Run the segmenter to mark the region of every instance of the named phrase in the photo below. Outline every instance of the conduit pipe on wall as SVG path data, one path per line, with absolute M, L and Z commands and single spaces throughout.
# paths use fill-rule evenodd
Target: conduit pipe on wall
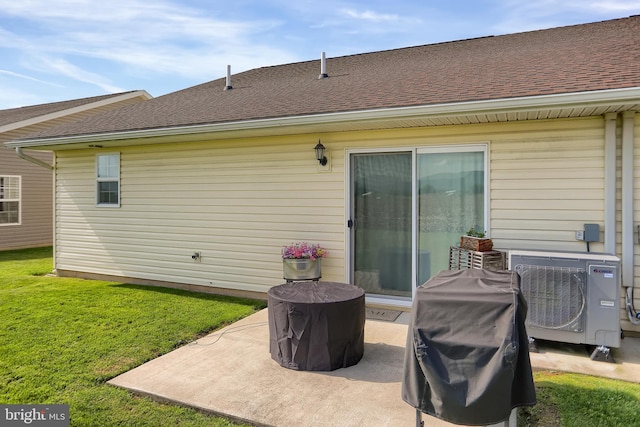
M 607 113 L 605 116 L 605 130 L 604 174 L 604 186 L 605 190 L 604 199 L 604 252 L 615 255 L 617 242 L 616 237 L 616 147 L 617 113 Z
M 622 282 L 624 286 L 633 286 L 633 276 L 634 262 L 633 258 L 635 233 L 633 229 L 633 162 L 634 164 L 633 130 L 634 112 L 624 112 L 622 123 L 622 144 L 621 161 L 622 165 L 621 176 L 622 193 L 621 208 L 621 235 L 622 251 L 621 249 L 622 261 Z
M 40 166 L 48 169 L 53 170 L 54 168 L 53 166 L 43 161 L 28 155 L 23 152 L 21 147 L 16 147 L 15 150 L 16 154 L 21 158 L 28 161 Z
M 635 240 L 637 235 L 634 229 L 634 208 L 633 210 L 634 198 L 633 172 L 634 166 L 634 132 L 635 112 L 631 111 L 623 112 L 622 121 L 622 209 L 621 215 L 622 219 L 622 283 L 626 290 L 626 303 L 629 320 L 635 325 L 640 325 L 640 319 L 636 318 L 637 314 L 633 306 L 634 270 L 634 254 Z

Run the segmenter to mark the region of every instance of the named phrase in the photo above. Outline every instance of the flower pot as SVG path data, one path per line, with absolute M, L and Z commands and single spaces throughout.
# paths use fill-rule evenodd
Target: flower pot
M 481 238 L 463 235 L 460 239 L 460 247 L 464 249 L 481 252 L 491 251 L 493 248 L 493 241 L 489 238 Z
M 312 259 L 283 259 L 283 277 L 288 281 L 317 280 L 321 277 L 321 266 L 320 259 L 310 260 Z

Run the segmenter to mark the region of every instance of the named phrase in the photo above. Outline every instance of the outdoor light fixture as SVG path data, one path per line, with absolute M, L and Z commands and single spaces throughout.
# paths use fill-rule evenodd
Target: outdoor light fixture
M 325 166 L 327 163 L 327 158 L 325 155 L 325 148 L 323 144 L 318 139 L 318 143 L 314 148 L 316 154 L 316 158 L 318 161 L 320 165 Z

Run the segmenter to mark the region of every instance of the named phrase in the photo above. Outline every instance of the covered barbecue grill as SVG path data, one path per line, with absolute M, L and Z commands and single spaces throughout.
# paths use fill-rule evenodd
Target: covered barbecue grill
M 528 340 L 525 329 L 526 304 L 520 292 L 518 274 L 510 271 L 493 271 L 476 269 L 442 271 L 417 289 L 412 311 L 412 318 L 408 332 L 402 389 L 402 399 L 415 408 L 418 415 L 425 413 L 455 424 L 484 425 L 499 423 L 509 419 L 512 409 L 519 406 L 533 406 L 536 400 L 528 349 Z

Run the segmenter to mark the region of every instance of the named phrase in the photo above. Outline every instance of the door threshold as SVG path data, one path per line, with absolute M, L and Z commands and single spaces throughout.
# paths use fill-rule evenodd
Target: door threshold
M 411 308 L 412 304 L 411 299 L 407 298 L 403 298 L 387 296 L 375 295 L 365 295 L 365 301 L 367 306 L 382 308 L 396 309 L 402 311 L 407 311 Z

